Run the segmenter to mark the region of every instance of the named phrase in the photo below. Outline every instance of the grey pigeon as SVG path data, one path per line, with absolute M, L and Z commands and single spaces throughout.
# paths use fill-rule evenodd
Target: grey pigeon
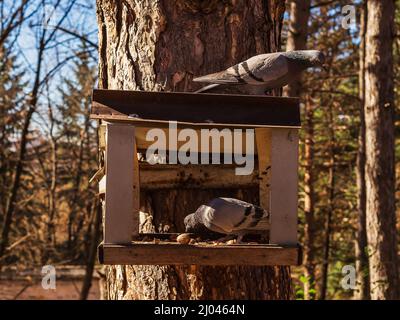
M 196 93 L 211 91 L 216 88 L 221 89 L 221 86 L 236 87 L 240 87 L 239 91 L 243 91 L 249 94 L 262 95 L 268 90 L 285 86 L 294 80 L 305 70 L 310 67 L 325 67 L 325 56 L 321 51 L 315 50 L 297 50 L 299 51 L 278 52 L 254 56 L 223 71 L 199 77 L 193 79 L 194 82 L 210 83 L 212 84 L 199 89 Z
M 193 213 L 185 217 L 184 222 L 186 228 L 186 232 L 201 234 L 206 234 L 208 230 L 218 233 L 228 235 L 238 235 L 237 242 L 240 243 L 244 235 L 248 233 L 261 233 L 267 229 L 269 218 L 269 214 L 265 210 L 258 206 L 237 199 L 229 198 L 215 198 L 206 205 L 202 205 Z

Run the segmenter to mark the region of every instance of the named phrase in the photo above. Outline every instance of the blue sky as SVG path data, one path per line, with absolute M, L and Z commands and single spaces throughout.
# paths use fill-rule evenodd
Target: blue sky
M 32 0 L 26 14 L 27 15 L 35 11 L 34 15 L 22 25 L 19 36 L 12 50 L 17 57 L 18 65 L 22 68 L 26 70 L 25 79 L 28 83 L 26 87 L 26 93 L 30 93 L 34 79 L 38 53 L 38 35 L 46 28 L 47 34 L 51 34 L 54 30 L 54 26 L 62 20 L 61 27 L 65 29 L 87 37 L 93 42 L 97 44 L 97 27 L 95 5 L 95 0 L 60 0 L 59 5 L 55 8 L 53 4 L 56 0 L 41 1 L 43 0 Z M 58 88 L 63 85 L 63 79 L 72 77 L 73 59 L 74 54 L 80 50 L 81 40 L 60 30 L 57 30 L 53 41 L 49 43 L 48 48 L 44 55 L 43 60 L 42 78 L 50 71 L 54 69 L 61 61 L 69 60 L 61 68 L 57 70 L 49 83 L 49 95 L 53 104 L 60 102 L 60 96 Z M 43 109 L 39 107 L 38 112 L 34 118 L 32 129 L 41 129 L 43 123 L 39 114 L 45 113 Z M 96 50 L 92 50 L 91 54 L 93 64 L 97 64 L 97 54 Z M 74 4 L 69 14 L 63 20 L 67 7 L 73 3 Z M 14 1 L 5 0 L 6 8 L 12 6 Z M 44 106 L 47 100 L 42 98 L 39 102 L 39 106 Z

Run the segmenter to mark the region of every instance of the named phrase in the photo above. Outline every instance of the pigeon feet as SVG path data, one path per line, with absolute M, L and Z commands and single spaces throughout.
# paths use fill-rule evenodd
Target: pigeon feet
M 228 235 L 227 235 L 221 238 L 217 239 L 217 242 L 226 242 L 228 241 L 236 238 L 236 235 L 230 234 Z
M 243 241 L 243 237 L 247 234 L 245 233 L 239 233 L 237 237 L 237 242 L 238 244 L 242 244 L 243 243 L 242 239 Z

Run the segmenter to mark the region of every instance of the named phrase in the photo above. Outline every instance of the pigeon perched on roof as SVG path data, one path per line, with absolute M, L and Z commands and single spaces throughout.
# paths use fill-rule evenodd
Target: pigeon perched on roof
M 265 210 L 258 206 L 237 199 L 229 198 L 215 198 L 206 205 L 202 205 L 193 213 L 185 217 L 184 222 L 186 228 L 186 232 L 198 234 L 205 234 L 209 231 L 227 235 L 238 235 L 237 242 L 240 243 L 244 235 L 248 233 L 261 233 L 267 229 L 269 220 L 269 214 Z
M 324 68 L 325 60 L 325 56 L 321 51 L 315 50 L 297 50 L 299 51 L 278 52 L 254 56 L 223 71 L 199 77 L 193 79 L 194 82 L 211 83 L 211 84 L 200 89 L 195 93 L 210 92 L 217 88 L 219 90 L 223 87 L 230 87 L 234 86 L 240 91 L 256 95 L 263 95 L 268 90 L 285 86 L 297 78 L 306 69 L 312 67 L 320 67 Z

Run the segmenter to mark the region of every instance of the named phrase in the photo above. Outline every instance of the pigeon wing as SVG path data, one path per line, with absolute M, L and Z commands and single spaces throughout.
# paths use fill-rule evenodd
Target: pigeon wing
M 286 57 L 280 53 L 270 54 L 262 55 L 262 64 L 258 61 L 257 57 L 250 58 L 247 62 L 247 69 L 251 70 L 251 74 L 248 75 L 254 80 L 261 79 L 264 84 L 273 83 L 277 82 L 281 79 L 288 75 L 289 71 L 289 66 L 288 61 Z
M 260 85 L 277 80 L 285 76 L 288 72 L 288 68 L 287 59 L 280 53 L 274 53 L 270 54 L 263 54 L 255 56 L 249 59 L 227 69 L 227 70 L 192 79 L 196 82 L 200 82 L 222 84 L 247 84 Z
M 210 230 L 216 232 L 225 234 L 227 230 L 225 230 L 214 223 L 215 212 L 215 208 L 211 206 L 207 205 L 201 205 L 196 211 L 193 215 L 194 215 L 194 219 L 198 225 L 199 224 L 200 224 Z
M 250 214 L 240 223 L 236 225 L 233 231 L 234 234 L 243 230 L 267 230 L 269 225 L 269 214 L 264 210 L 260 207 L 256 206 L 253 206 L 253 207 Z
M 253 221 L 252 212 L 253 206 L 246 202 L 240 200 L 229 198 L 216 198 L 211 201 L 207 206 L 209 208 L 207 212 L 208 214 L 203 217 L 203 221 L 206 227 L 213 231 L 222 232 L 216 230 L 222 230 L 227 234 L 231 233 L 240 226 L 245 226 L 249 225 Z
M 245 82 L 241 80 L 239 76 L 231 72 L 232 67 L 228 69 L 227 70 L 199 77 L 193 79 L 194 82 L 210 83 L 217 84 L 238 84 L 243 83 Z

